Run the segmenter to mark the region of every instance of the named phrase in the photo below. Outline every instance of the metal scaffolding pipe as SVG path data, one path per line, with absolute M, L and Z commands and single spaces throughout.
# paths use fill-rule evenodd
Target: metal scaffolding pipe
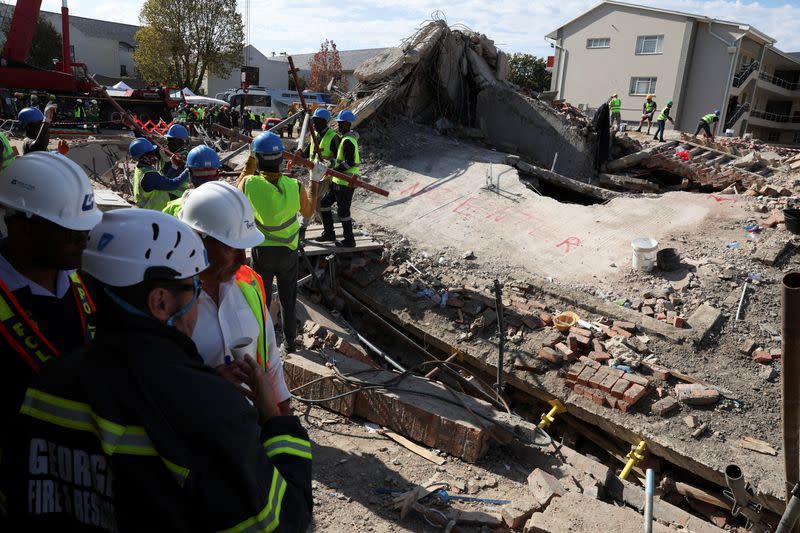
M 793 272 L 784 276 L 782 284 L 782 355 L 781 359 L 782 415 L 783 443 L 787 505 L 791 498 L 791 489 L 800 479 L 800 320 L 800 272 Z M 800 527 L 796 526 L 791 531 L 798 533 Z

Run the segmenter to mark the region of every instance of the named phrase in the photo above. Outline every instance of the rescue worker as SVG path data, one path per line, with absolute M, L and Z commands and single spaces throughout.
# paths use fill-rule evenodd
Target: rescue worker
M 331 167 L 335 163 L 338 143 L 338 135 L 333 129 L 329 128 L 328 124 L 332 116 L 329 110 L 323 107 L 319 107 L 314 110 L 311 120 L 313 127 L 320 145 L 320 151 L 318 155 L 315 144 L 311 138 L 302 153 L 303 158 L 317 162 L 320 161 Z M 317 199 L 324 198 L 328 191 L 329 185 L 328 180 L 323 180 L 319 185 L 317 193 Z M 303 217 L 301 221 L 300 240 L 304 242 L 306 229 L 312 220 Z M 314 210 L 321 213 L 320 206 L 316 205 Z
M 95 339 L 87 349 L 68 357 L 37 377 L 28 389 L 14 427 L 2 473 L 9 516 L 17 531 L 251 531 L 300 532 L 309 526 L 313 504 L 311 485 L 311 449 L 307 434 L 295 416 L 280 416 L 266 374 L 250 356 L 241 364 L 249 391 L 238 390 L 204 364 L 191 339 L 198 316 L 197 300 L 202 288 L 199 276 L 208 266 L 200 236 L 182 222 L 164 213 L 139 209 L 119 209 L 104 214 L 102 222 L 90 233 L 82 267 L 97 283 L 98 324 Z M 254 401 L 250 406 L 243 391 Z
M 674 122 L 670 114 L 673 104 L 673 100 L 668 100 L 665 107 L 661 111 L 657 118 L 657 130 L 655 135 L 653 139 L 665 142 L 664 135 L 665 127 L 667 119 L 674 124 Z
M 615 121 L 616 123 L 616 130 L 619 130 L 621 123 L 621 101 L 617 93 L 611 95 L 608 101 L 609 109 L 610 113 L 611 129 L 614 130 L 615 128 Z
M 238 185 L 252 204 L 257 225 L 265 237 L 262 243 L 252 249 L 254 267 L 261 276 L 267 288 L 271 288 L 273 281 L 276 277 L 281 310 L 283 341 L 280 351 L 287 353 L 294 351 L 297 329 L 295 309 L 296 305 L 298 264 L 299 223 L 297 219 L 298 210 L 303 217 L 311 218 L 316 204 L 318 184 L 322 179 L 326 170 L 325 165 L 317 164 L 312 172 L 310 188 L 304 187 L 295 179 L 281 173 L 284 147 L 280 137 L 271 132 L 263 132 L 252 143 L 252 155 L 247 164 L 244 175 Z M 267 290 L 268 306 L 272 290 Z
M 8 138 L 4 132 L 0 132 L 0 172 L 10 165 L 16 156 L 16 150 L 12 147 Z
M 216 181 L 203 184 L 186 197 L 179 218 L 201 235 L 208 257 L 209 267 L 199 275 L 204 288 L 198 299 L 198 320 L 192 338 L 200 355 L 207 365 L 217 369 L 218 373 L 238 386 L 243 382 L 233 370 L 232 361 L 238 358 L 233 349 L 246 345 L 248 352 L 269 375 L 273 395 L 283 416 L 290 414 L 290 394 L 285 382 L 281 360 L 271 317 L 266 306 L 267 297 L 262 278 L 246 264 L 245 249 L 256 246 L 264 240 L 264 235 L 257 229 L 251 204 L 240 190 L 226 182 Z
M 178 124 L 173 124 L 167 131 L 165 135 L 168 150 L 174 154 L 180 156 L 176 166 L 171 159 L 172 158 L 162 161 L 161 173 L 170 178 L 177 176 L 184 170 L 186 158 L 189 151 L 189 142 L 190 138 L 189 133 L 185 126 Z
M 171 198 L 171 192 L 179 190 L 188 179 L 189 173 L 187 168 L 177 176 L 170 178 L 163 175 L 157 170 L 160 160 L 158 148 L 148 140 L 144 138 L 137 138 L 129 144 L 129 151 L 131 158 L 137 162 L 133 178 L 133 189 L 134 201 L 138 207 L 160 211 L 164 209 Z M 172 163 L 176 166 L 182 162 L 177 154 L 172 156 Z
M 87 115 L 90 127 L 93 131 L 97 131 L 100 121 L 100 109 L 97 100 L 92 99 L 90 103 Z
M 76 104 L 73 111 L 75 121 L 80 125 L 84 124 L 86 117 L 86 112 L 84 108 L 82 99 L 77 99 Z
M 199 145 L 191 150 L 187 157 L 186 167 L 189 172 L 189 179 L 188 181 L 192 188 L 187 188 L 179 198 L 170 201 L 163 210 L 166 213 L 178 217 L 184 201 L 191 191 L 204 183 L 217 180 L 219 176 L 219 171 L 221 164 L 218 154 L 211 148 L 205 145 Z
M 0 348 L 3 370 L 0 374 L 0 428 L 0 458 L 7 437 L 11 434 L 11 420 L 18 411 L 31 378 L 46 365 L 90 341 L 94 333 L 95 313 L 93 298 L 80 275 L 75 270 L 81 266 L 81 254 L 86 246 L 87 232 L 99 222 L 102 215 L 95 205 L 93 191 L 89 178 L 79 165 L 61 155 L 47 152 L 36 152 L 16 159 L 0 175 L 0 205 L 4 208 L 7 237 L 0 242 L 0 308 L 4 309 L 0 329 Z
M 696 137 L 699 132 L 703 129 L 706 138 L 712 141 L 714 140 L 714 134 L 711 128 L 711 124 L 714 124 L 714 131 L 716 131 L 716 123 L 719 123 L 720 110 L 716 109 L 713 113 L 706 114 L 699 121 L 697 129 L 693 136 Z
M 649 135 L 652 124 L 654 115 L 657 108 L 657 103 L 653 99 L 652 95 L 648 94 L 642 108 L 642 114 L 641 118 L 640 123 L 636 131 L 641 133 L 642 126 L 646 120 L 648 124 L 647 134 Z
M 320 202 L 320 212 L 323 223 L 323 234 L 315 240 L 322 242 L 334 241 L 337 247 L 355 247 L 355 243 L 351 213 L 351 206 L 354 190 L 347 181 L 333 176 L 330 189 Z M 337 116 L 337 126 L 339 133 L 339 140 L 337 146 L 336 165 L 333 169 L 348 175 L 355 175 L 359 173 L 360 158 L 357 134 L 350 128 L 356 117 L 350 110 L 344 109 Z M 332 210 L 333 203 L 337 203 L 337 215 L 342 225 L 343 237 L 342 241 L 336 241 Z
M 49 131 L 51 122 L 55 114 L 57 108 L 56 104 L 51 102 L 46 106 L 44 114 L 36 107 L 30 107 L 22 109 L 19 113 L 17 118 L 20 124 L 24 129 L 26 138 L 23 142 L 23 155 L 31 152 L 47 150 L 49 142 Z

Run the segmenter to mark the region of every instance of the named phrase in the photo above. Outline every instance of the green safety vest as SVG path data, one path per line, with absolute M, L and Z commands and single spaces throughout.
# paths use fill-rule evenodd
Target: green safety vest
M 74 116 L 76 119 L 85 117 L 85 111 L 82 105 L 77 105 L 74 110 Z
M 235 277 L 236 283 L 241 291 L 247 303 L 257 320 L 259 325 L 259 334 L 257 346 L 256 360 L 264 370 L 267 370 L 269 363 L 268 339 L 265 328 L 267 314 L 266 301 L 266 291 L 261 276 L 248 266 L 242 265 L 237 272 Z
M 250 175 L 245 178 L 243 192 L 253 205 L 256 224 L 260 231 L 265 235 L 265 240 L 258 246 L 284 246 L 293 250 L 297 249 L 299 237 L 299 226 L 297 215 L 300 209 L 300 194 L 298 181 L 282 174 L 275 183 L 269 181 L 262 175 Z
M 609 104 L 610 112 L 613 113 L 619 113 L 621 110 L 621 99 L 617 98 L 611 100 Z
M 137 206 L 141 208 L 150 209 L 158 211 L 162 211 L 170 201 L 170 197 L 168 191 L 155 190 L 148 192 L 144 191 L 142 187 L 142 180 L 145 174 L 149 172 L 158 172 L 157 169 L 151 166 L 141 166 L 137 165 L 134 172 L 133 181 L 133 187 L 134 199 Z
M 702 117 L 702 121 L 706 123 L 706 124 L 710 124 L 717 120 L 718 120 L 718 116 L 714 113 L 710 113 Z
M 162 210 L 163 212 L 168 214 L 174 217 L 179 218 L 180 213 L 182 206 L 183 196 L 179 197 L 179 198 L 169 201 L 166 205 Z
M 360 173 L 360 156 L 357 138 L 350 132 L 348 132 L 341 137 L 338 148 L 336 159 L 336 164 L 345 163 L 344 150 L 345 141 L 349 141 L 355 146 L 354 165 L 342 173 L 352 176 Z M 340 178 L 332 177 L 332 181 L 337 184 L 344 186 L 349 186 L 348 182 Z
M 654 101 L 646 101 L 645 104 L 645 108 L 647 113 L 653 112 L 656 109 L 657 105 Z
M 657 121 L 666 121 L 668 117 L 668 113 L 670 109 L 670 106 L 665 106 L 662 110 L 657 118 Z
M 178 118 L 181 122 L 185 122 L 187 117 L 187 113 L 185 109 L 178 111 Z
M 320 149 L 320 154 L 322 159 L 329 160 L 334 158 L 336 154 L 332 152 L 331 148 L 332 140 L 336 137 L 337 133 L 328 127 L 323 135 L 321 139 L 319 139 Z M 310 145 L 309 156 L 311 160 L 313 160 L 316 152 L 315 143 L 312 141 Z
M 0 132 L 0 145 L 2 148 L 2 155 L 0 155 L 0 171 L 6 168 L 15 158 L 15 156 L 10 142 L 4 133 Z

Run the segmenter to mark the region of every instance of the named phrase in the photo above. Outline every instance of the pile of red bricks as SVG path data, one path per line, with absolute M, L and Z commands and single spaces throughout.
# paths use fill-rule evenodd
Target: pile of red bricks
M 682 177 L 697 185 L 724 189 L 735 184 L 740 184 L 741 189 L 747 188 L 754 184 L 762 176 L 733 167 L 726 167 L 719 171 L 703 162 L 695 161 L 684 161 L 672 154 L 660 153 L 652 155 L 641 164 L 646 168 L 655 168 L 667 171 Z
M 364 349 L 359 346 L 352 344 L 343 338 L 339 338 L 335 332 L 328 329 L 308 319 L 304 326 L 302 334 L 298 336 L 300 344 L 304 349 L 311 350 L 317 350 L 328 349 L 333 350 L 345 356 L 369 365 L 375 368 L 380 368 L 373 359 L 368 355 Z
M 651 392 L 650 379 L 634 373 L 626 373 L 621 370 L 606 366 L 588 357 L 581 357 L 568 369 L 566 385 L 577 394 L 583 396 L 599 405 L 618 409 L 623 412 L 627 412 L 640 400 Z

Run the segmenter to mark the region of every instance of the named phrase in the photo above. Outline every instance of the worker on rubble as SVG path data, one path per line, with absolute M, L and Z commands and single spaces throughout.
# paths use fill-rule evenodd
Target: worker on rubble
M 611 129 L 617 131 L 620 129 L 621 123 L 621 101 L 617 93 L 613 93 L 607 102 L 609 106 L 610 115 Z M 616 130 L 615 127 L 615 122 L 616 124 Z
M 133 193 L 135 202 L 138 207 L 160 211 L 164 209 L 174 193 L 184 190 L 184 184 L 189 178 L 188 169 L 184 169 L 180 174 L 172 178 L 162 175 L 157 168 L 160 163 L 160 157 L 158 147 L 145 138 L 137 138 L 129 144 L 129 152 L 132 159 L 137 162 L 133 178 Z M 171 158 L 172 164 L 176 166 L 183 163 L 182 159 L 175 153 Z
M 206 365 L 216 368 L 219 374 L 238 386 L 242 383 L 241 377 L 236 374 L 231 363 L 239 357 L 233 350 L 243 344 L 247 346 L 249 353 L 269 375 L 273 395 L 283 416 L 290 414 L 290 394 L 284 378 L 282 365 L 273 325 L 267 306 L 267 294 L 261 277 L 246 264 L 245 250 L 263 242 L 264 236 L 256 227 L 252 205 L 240 190 L 226 182 L 216 181 L 202 184 L 186 197 L 179 218 L 201 235 L 207 252 L 209 267 L 199 275 L 204 288 L 198 299 L 198 320 L 192 338 Z
M 668 100 L 665 107 L 661 111 L 657 118 L 657 130 L 655 135 L 653 139 L 665 142 L 664 135 L 665 127 L 667 119 L 674 124 L 674 122 L 670 114 L 673 104 L 673 100 Z M 649 134 L 649 128 L 648 131 Z
M 167 140 L 167 149 L 174 154 L 180 156 L 177 159 L 177 165 L 173 163 L 172 158 L 162 161 L 162 166 L 161 170 L 164 175 L 170 178 L 174 177 L 182 173 L 185 168 L 185 164 L 189 149 L 190 136 L 186 127 L 180 124 L 173 124 L 166 132 L 165 137 Z M 188 186 L 188 182 L 179 189 L 180 193 Z
M 312 139 L 309 140 L 301 155 L 306 159 L 316 162 L 320 161 L 331 167 L 335 164 L 339 136 L 336 132 L 328 126 L 330 120 L 332 116 L 329 110 L 323 107 L 317 107 L 312 114 L 311 122 L 320 146 L 319 154 L 317 151 L 316 146 Z M 322 199 L 327 195 L 329 182 L 325 180 L 319 184 L 317 199 Z M 305 240 L 305 231 L 312 220 L 302 217 L 301 223 L 300 238 L 301 242 Z M 321 206 L 317 204 L 315 211 L 322 213 Z
M 179 198 L 170 201 L 162 211 L 176 217 L 178 217 L 184 201 L 191 191 L 203 184 L 208 182 L 217 180 L 219 176 L 219 171 L 221 164 L 218 154 L 211 148 L 205 145 L 198 145 L 187 154 L 186 167 L 189 172 L 189 180 L 188 182 L 191 187 L 186 189 Z
M 649 135 L 651 128 L 655 112 L 657 109 L 657 104 L 654 99 L 652 95 L 648 94 L 643 105 L 641 118 L 640 123 L 636 131 L 641 133 L 642 126 L 646 120 L 648 124 L 647 133 Z
M 43 114 L 37 107 L 28 107 L 20 111 L 17 118 L 20 124 L 24 129 L 26 137 L 23 143 L 23 154 L 27 154 L 31 152 L 47 150 L 49 142 L 49 133 L 50 125 L 57 109 L 55 102 L 49 102 Z
M 3 369 L 0 376 L 0 457 L 11 431 L 11 420 L 18 411 L 32 377 L 47 365 L 78 347 L 86 345 L 93 338 L 95 323 L 94 296 L 76 271 L 81 265 L 81 255 L 86 245 L 87 234 L 100 220 L 102 215 L 95 205 L 92 186 L 81 166 L 61 155 L 47 152 L 36 152 L 16 159 L 0 175 L 0 204 L 3 208 L 7 235 L 0 243 L 0 305 L 4 310 L 0 328 L 0 351 Z
M 330 189 L 320 202 L 320 212 L 323 223 L 323 234 L 315 240 L 323 242 L 331 241 L 340 247 L 355 247 L 355 243 L 351 213 L 351 206 L 354 190 L 347 181 L 333 176 Z M 339 135 L 334 169 L 348 175 L 355 175 L 359 173 L 360 158 L 357 134 L 350 129 L 355 120 L 355 116 L 352 111 L 345 109 L 340 112 L 336 118 Z M 337 203 L 337 215 L 342 225 L 343 237 L 342 241 L 336 241 L 332 210 L 333 203 Z
M 97 284 L 98 323 L 94 342 L 85 350 L 46 369 L 27 389 L 0 472 L 6 488 L 4 502 L 17 531 L 269 531 L 286 533 L 305 531 L 313 516 L 311 443 L 297 416 L 280 416 L 266 372 L 249 356 L 235 366 L 249 390 L 235 388 L 204 364 L 191 338 L 199 315 L 200 275 L 209 267 L 201 238 L 183 222 L 164 213 L 139 209 L 117 209 L 104 214 L 102 222 L 90 232 L 82 268 Z
M 696 137 L 699 132 L 703 130 L 706 138 L 714 142 L 714 135 L 720 115 L 721 110 L 717 109 L 712 113 L 706 114 L 699 121 L 697 129 L 693 136 Z M 713 132 L 711 127 L 714 123 Z
M 298 211 L 303 217 L 310 218 L 313 214 L 317 199 L 317 188 L 327 169 L 324 164 L 318 163 L 312 171 L 310 187 L 305 187 L 295 179 L 281 173 L 284 147 L 280 137 L 271 132 L 263 132 L 252 142 L 252 153 L 238 185 L 253 206 L 257 226 L 265 236 L 264 241 L 252 249 L 254 267 L 264 280 L 266 287 L 271 288 L 274 277 L 277 281 L 278 293 L 281 306 L 283 342 L 280 348 L 284 354 L 294 351 L 297 328 L 295 309 L 297 292 L 299 226 L 297 217 Z M 268 306 L 272 291 L 267 292 Z
M 84 108 L 82 99 L 77 99 L 74 108 L 73 112 L 74 118 L 77 123 L 82 126 L 84 124 L 86 117 L 86 112 Z
M 94 131 L 97 131 L 100 121 L 100 109 L 98 103 L 96 99 L 92 99 L 90 102 L 88 111 L 87 116 L 90 128 Z

